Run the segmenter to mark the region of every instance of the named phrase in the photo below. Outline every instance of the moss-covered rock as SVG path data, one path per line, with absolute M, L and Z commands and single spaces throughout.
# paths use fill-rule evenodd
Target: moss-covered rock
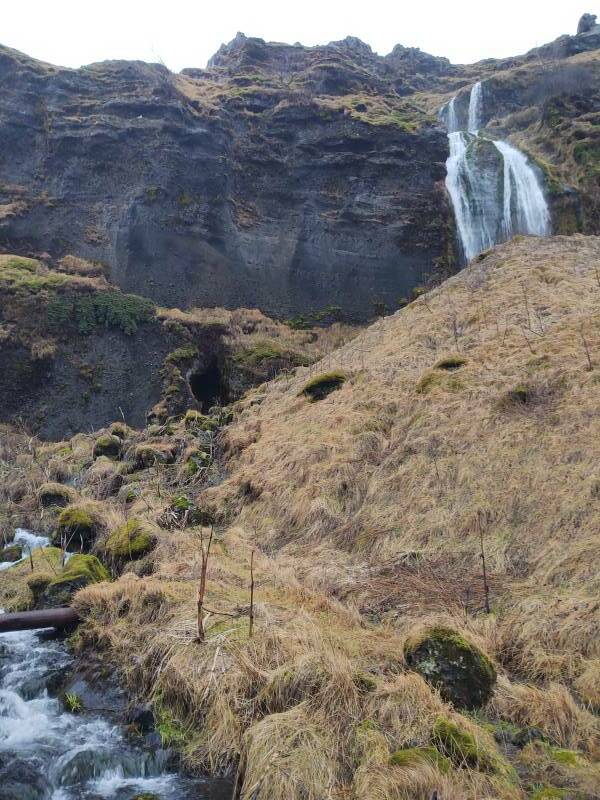
M 94 555 L 77 554 L 70 557 L 66 565 L 60 573 L 50 581 L 40 598 L 38 604 L 45 607 L 57 607 L 69 604 L 74 593 L 80 589 L 91 584 L 110 580 L 110 576 L 107 570 Z
M 145 443 L 137 446 L 135 450 L 135 465 L 137 469 L 149 468 L 159 464 L 169 464 L 174 462 L 176 453 L 174 446 L 166 443 Z
M 120 437 L 111 433 L 107 434 L 104 434 L 97 438 L 93 447 L 93 457 L 96 458 L 103 456 L 113 459 L 117 459 L 120 457 L 122 448 L 122 441 Z
M 34 603 L 37 603 L 40 597 L 46 589 L 53 579 L 53 575 L 48 572 L 35 572 L 27 578 L 26 583 L 33 597 Z
M 333 392 L 340 388 L 346 382 L 347 378 L 346 373 L 339 371 L 330 371 L 332 372 L 323 373 L 314 377 L 305 384 L 301 392 L 301 394 L 307 397 L 310 401 L 314 402 L 323 399 Z
M 17 562 L 22 558 L 23 554 L 22 547 L 17 544 L 13 544 L 1 549 L 0 550 L 0 563 L 5 562 Z
M 131 436 L 132 431 L 125 423 L 121 422 L 115 422 L 110 425 L 109 432 L 111 435 L 117 437 L 122 440 L 125 440 Z
M 41 485 L 38 491 L 38 498 L 40 505 L 44 508 L 56 507 L 61 508 L 66 506 L 74 500 L 76 496 L 76 492 L 71 488 L 62 484 L 53 482 L 48 482 Z
M 112 532 L 102 547 L 103 551 L 114 560 L 134 560 L 143 556 L 152 550 L 155 544 L 155 537 L 145 524 L 140 520 L 132 518 Z
M 484 772 L 492 773 L 507 778 L 513 777 L 513 770 L 499 752 L 478 739 L 472 734 L 445 717 L 438 717 L 434 725 L 433 734 L 433 740 L 435 747 L 457 767 L 468 767 Z
M 440 626 L 423 629 L 407 639 L 404 646 L 404 653 L 407 664 L 441 692 L 442 698 L 458 707 L 473 709 L 485 704 L 491 695 L 497 678 L 495 669 L 490 659 L 474 645 L 452 629 Z
M 187 430 L 194 431 L 198 431 L 213 432 L 219 427 L 219 423 L 217 419 L 213 417 L 205 415 L 198 411 L 191 409 L 186 412 L 184 419 L 184 424 Z
M 51 543 L 58 547 L 64 546 L 68 551 L 89 552 L 93 545 L 100 531 L 101 525 L 94 511 L 82 505 L 71 505 L 64 509 L 59 516 L 56 530 L 51 536 Z
M 440 772 L 444 774 L 448 773 L 452 767 L 452 762 L 435 747 L 429 746 L 430 747 L 415 747 L 403 749 L 395 752 L 390 756 L 389 762 L 391 765 L 409 768 L 412 767 L 417 767 L 422 764 L 429 764 L 435 767 Z

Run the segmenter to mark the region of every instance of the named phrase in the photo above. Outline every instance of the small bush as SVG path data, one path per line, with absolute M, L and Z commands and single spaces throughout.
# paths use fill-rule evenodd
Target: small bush
M 300 394 L 304 395 L 312 402 L 318 401 L 323 399 L 333 392 L 339 389 L 346 382 L 347 378 L 346 373 L 339 371 L 331 371 L 331 372 L 319 374 L 306 383 Z

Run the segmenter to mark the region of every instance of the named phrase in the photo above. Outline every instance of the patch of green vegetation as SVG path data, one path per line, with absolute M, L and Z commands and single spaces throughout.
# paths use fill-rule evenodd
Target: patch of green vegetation
M 566 766 L 576 767 L 582 763 L 582 755 L 576 751 L 563 748 L 554 747 L 554 746 L 546 744 L 545 749 L 548 755 L 553 761 Z
M 438 717 L 433 727 L 433 741 L 437 748 L 457 767 L 467 767 L 513 779 L 514 773 L 510 766 L 501 755 L 476 740 L 472 734 L 460 728 L 453 722 L 443 717 Z
M 50 581 L 43 593 L 43 603 L 52 607 L 68 605 L 74 593 L 80 589 L 92 584 L 110 580 L 110 574 L 95 555 L 75 554 L 70 557 L 67 563 L 60 573 Z
M 320 310 L 298 315 L 284 322 L 289 327 L 296 330 L 305 330 L 324 323 L 329 324 L 335 322 L 342 322 L 346 321 L 346 314 L 340 306 L 333 305 L 329 305 Z
M 63 703 L 66 710 L 70 713 L 76 714 L 80 713 L 84 710 L 84 706 L 82 700 L 76 693 L 72 692 L 66 692 L 63 698 Z
M 98 532 L 98 523 L 94 515 L 84 506 L 72 505 L 63 509 L 59 516 L 56 530 L 51 537 L 52 543 L 58 546 L 66 545 L 66 549 L 73 548 L 78 548 L 82 550 L 89 549 Z
M 139 325 L 148 322 L 153 318 L 155 310 L 154 304 L 148 299 L 131 294 L 125 294 L 115 290 L 113 291 L 97 292 L 87 295 L 62 295 L 53 297 L 49 302 L 46 309 L 47 324 L 51 330 L 63 330 L 66 325 L 74 325 L 80 335 L 89 335 L 99 327 L 116 328 L 129 335 L 135 333 Z
M 275 360 L 283 360 L 295 366 L 308 365 L 309 359 L 304 355 L 288 349 L 283 348 L 279 343 L 273 340 L 265 339 L 256 342 L 250 347 L 245 348 L 234 355 L 234 360 L 243 366 L 254 367 L 261 365 L 263 362 Z
M 330 371 L 332 372 L 323 373 L 314 377 L 306 383 L 300 393 L 308 398 L 312 403 L 323 399 L 333 392 L 341 388 L 347 379 L 347 375 L 341 371 Z
M 427 763 L 434 767 L 443 774 L 449 773 L 452 768 L 452 762 L 435 747 L 430 746 L 428 747 L 414 747 L 400 750 L 393 753 L 390 757 L 389 762 L 391 765 L 403 767 L 418 767 L 420 764 Z
M 141 557 L 153 549 L 155 542 L 152 534 L 141 520 L 132 518 L 112 532 L 103 546 L 103 550 L 114 559 L 124 559 L 133 560 Z
M 184 419 L 184 424 L 187 430 L 198 431 L 213 432 L 219 427 L 218 420 L 203 414 L 195 410 L 191 409 L 186 412 Z
M 569 794 L 568 790 L 547 786 L 539 786 L 533 790 L 530 800 L 565 800 L 568 798 Z
M 197 347 L 192 345 L 186 345 L 178 348 L 167 355 L 166 361 L 172 364 L 178 365 L 193 360 L 198 357 L 199 351 Z
M 122 445 L 122 441 L 120 437 L 112 434 L 103 434 L 96 439 L 93 448 L 93 457 L 96 459 L 103 456 L 112 459 L 117 459 L 120 457 Z
M 585 139 L 575 143 L 573 147 L 573 158 L 580 166 L 595 173 L 600 173 L 600 142 L 595 140 Z

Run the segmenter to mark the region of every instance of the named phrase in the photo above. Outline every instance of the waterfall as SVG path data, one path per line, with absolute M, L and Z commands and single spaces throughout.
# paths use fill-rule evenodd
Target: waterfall
M 476 134 L 481 126 L 482 118 L 482 82 L 477 82 L 472 88 L 469 100 L 468 123 L 468 132 Z
M 550 234 L 550 215 L 538 175 L 524 154 L 505 141 L 493 141 L 480 133 L 483 123 L 483 84 L 479 82 L 472 87 L 469 97 L 467 130 L 461 127 L 456 97 L 452 98 L 443 111 L 447 127 L 450 153 L 446 163 L 447 171 L 446 184 L 454 210 L 458 235 L 464 258 L 467 262 L 482 251 L 519 233 L 544 236 Z

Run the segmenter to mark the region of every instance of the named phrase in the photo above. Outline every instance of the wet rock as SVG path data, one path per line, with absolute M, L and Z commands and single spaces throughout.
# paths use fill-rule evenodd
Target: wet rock
M 429 683 L 439 690 L 443 698 L 457 707 L 470 709 L 477 708 L 485 704 L 491 695 L 496 681 L 496 671 L 490 659 L 474 645 L 457 632 L 449 628 L 439 626 L 422 629 L 407 639 L 404 648 L 404 653 L 407 665 L 420 674 Z
M 132 707 L 128 712 L 126 718 L 128 723 L 136 728 L 139 733 L 144 734 L 148 733 L 154 730 L 155 723 L 155 719 L 151 703 L 144 703 Z
M 20 560 L 23 556 L 22 547 L 17 544 L 11 545 L 0 550 L 0 562 L 16 562 Z
M 11 760 L 7 757 L 0 755 L 0 800 L 42 800 L 47 797 L 46 790 L 47 782 L 40 770 L 40 765 L 36 762 L 18 758 Z

